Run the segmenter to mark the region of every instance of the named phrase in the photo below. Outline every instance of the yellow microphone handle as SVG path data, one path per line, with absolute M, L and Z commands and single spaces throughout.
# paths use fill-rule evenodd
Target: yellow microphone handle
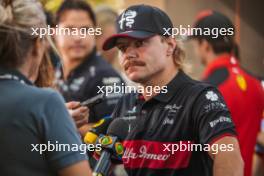
M 87 144 L 95 144 L 96 141 L 98 137 L 99 136 L 92 132 L 87 132 L 84 138 L 84 142 Z

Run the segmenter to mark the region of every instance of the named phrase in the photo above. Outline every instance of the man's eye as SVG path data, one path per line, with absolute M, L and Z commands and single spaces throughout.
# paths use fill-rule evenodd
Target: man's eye
M 124 46 L 117 46 L 118 49 L 123 53 L 126 51 L 127 47 L 128 46 L 122 45 Z
M 139 40 L 135 42 L 135 46 L 138 48 L 142 46 L 144 43 L 144 41 L 143 40 Z

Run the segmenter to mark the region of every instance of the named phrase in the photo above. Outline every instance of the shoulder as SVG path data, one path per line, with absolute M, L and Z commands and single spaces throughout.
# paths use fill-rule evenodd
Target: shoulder
M 42 98 L 42 100 L 53 98 L 51 99 L 62 99 L 61 95 L 55 90 L 51 88 L 40 88 L 34 87 L 31 91 L 34 95 L 35 97 Z
M 211 84 L 215 86 L 218 86 L 224 83 L 228 78 L 230 74 L 227 68 L 225 67 L 221 67 L 216 69 L 204 80 L 204 81 Z
M 203 81 L 201 81 L 195 80 L 191 78 L 189 78 L 189 79 L 183 87 L 184 87 L 185 94 L 190 95 L 189 97 L 197 98 L 197 96 L 199 96 L 205 92 L 211 90 L 213 90 L 218 91 L 215 85 L 209 82 Z
M 98 72 L 102 72 L 114 75 L 119 76 L 119 75 L 116 70 L 112 67 L 112 65 L 105 60 L 105 59 L 98 55 L 96 55 L 95 58 L 95 63 L 94 63 Z
M 42 107 L 47 105 L 52 106 L 59 103 L 64 103 L 64 99 L 62 97 L 58 92 L 53 89 L 49 88 L 41 88 L 30 86 L 28 86 L 22 95 L 27 102 L 36 108 L 40 107 L 41 109 Z
M 88 73 L 89 71 L 89 75 L 90 75 L 96 79 L 94 80 L 101 81 L 105 80 L 105 82 L 109 81 L 112 82 L 116 82 L 116 83 L 120 82 L 124 82 L 122 79 L 122 78 L 118 72 L 106 61 L 101 56 L 97 55 L 93 58 L 93 62 L 92 63 L 87 70 Z
M 181 95 L 185 95 L 185 97 L 186 105 L 194 111 L 196 112 L 197 111 L 201 112 L 202 111 L 205 109 L 206 105 L 211 105 L 211 104 L 219 106 L 219 108 L 223 108 L 221 106 L 225 107 L 224 102 L 222 95 L 219 91 L 214 85 L 202 81 L 190 80 L 186 86 L 184 86 L 184 92 L 181 93 Z
M 127 93 L 123 95 L 121 96 L 123 97 L 121 97 L 116 105 L 114 110 L 112 114 L 112 117 L 115 118 L 123 116 L 125 116 L 128 110 L 132 110 L 134 107 L 137 99 L 138 93 Z

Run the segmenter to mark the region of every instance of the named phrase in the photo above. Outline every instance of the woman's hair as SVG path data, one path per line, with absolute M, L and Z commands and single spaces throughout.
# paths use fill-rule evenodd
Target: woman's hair
M 38 37 L 38 36 L 32 34 L 32 28 L 37 28 L 46 27 L 46 20 L 45 15 L 39 2 L 35 0 L 2 0 L 0 4 L 0 62 L 0 66 L 11 68 L 16 68 L 24 64 L 27 55 L 30 50 L 34 45 Z
M 35 80 L 35 85 L 38 87 L 50 87 L 55 88 L 54 81 L 55 77 L 55 73 L 54 68 L 51 62 L 51 60 L 49 54 L 45 53 L 44 57 L 41 62 L 39 69 L 39 73 L 36 82 Z
M 1 0 L 0 5 L 0 66 L 7 68 L 12 68 L 16 69 L 25 63 L 27 56 L 28 52 L 33 48 L 39 36 L 33 34 L 33 29 L 42 28 L 46 28 L 46 17 L 41 5 L 39 1 L 35 0 Z M 36 85 L 40 87 L 45 87 L 52 86 L 53 79 L 53 75 L 54 71 L 47 53 L 46 53 L 43 59 L 42 59 L 37 80 Z M 53 48 L 55 46 L 48 35 L 46 38 L 50 43 Z

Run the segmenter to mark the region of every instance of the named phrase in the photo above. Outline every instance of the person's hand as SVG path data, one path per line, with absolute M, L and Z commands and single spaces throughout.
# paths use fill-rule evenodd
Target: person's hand
M 78 129 L 82 128 L 83 126 L 88 124 L 89 113 L 89 109 L 85 106 L 81 106 L 80 103 L 81 102 L 72 101 L 67 103 L 66 102 L 66 106 L 70 114 L 74 120 L 75 123 Z

